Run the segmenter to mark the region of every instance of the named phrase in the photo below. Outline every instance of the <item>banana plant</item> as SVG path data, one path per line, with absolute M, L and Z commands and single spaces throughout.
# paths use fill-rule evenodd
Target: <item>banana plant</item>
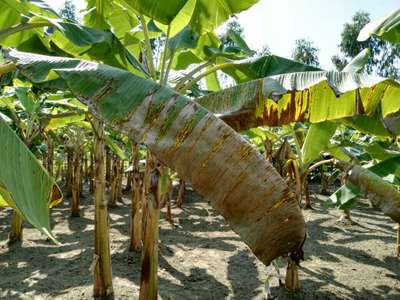
M 42 51 L 100 61 L 126 70 L 116 69 L 105 65 L 74 59 L 38 56 L 14 52 L 9 56 L 14 63 L 2 68 L 4 72 L 17 68 L 19 72 L 39 86 L 48 88 L 69 89 L 100 119 L 114 128 L 128 135 L 133 141 L 146 144 L 162 163 L 171 166 L 211 201 L 265 264 L 285 252 L 292 252 L 293 261 L 301 258 L 300 246 L 304 237 L 304 223 L 294 198 L 280 177 L 239 135 L 202 107 L 168 88 L 156 84 L 167 85 L 170 80 L 170 70 L 184 68 L 193 62 L 200 64 L 176 82 L 175 89 L 182 93 L 195 93 L 194 86 L 203 78 L 215 75 L 216 71 L 221 70 L 244 83 L 233 88 L 203 97 L 198 101 L 213 113 L 222 114 L 222 119 L 238 131 L 261 125 L 276 125 L 305 120 L 316 122 L 345 118 L 355 126 L 395 135 L 398 129 L 392 124 L 399 107 L 394 100 L 399 95 L 398 82 L 349 73 L 316 72 L 303 65 L 291 66 L 292 62 L 272 56 L 241 61 L 239 56 L 219 50 L 220 43 L 212 30 L 231 14 L 245 9 L 258 1 L 238 1 L 176 0 L 163 4 L 159 1 L 101 1 L 88 1 L 88 10 L 85 20 L 87 27 L 56 21 L 48 12 L 34 11 L 40 16 L 31 16 L 26 7 L 21 11 L 21 3 L 11 8 L 14 19 L 7 31 L 2 32 L 1 38 L 13 38 L 13 29 L 18 28 L 14 33 L 19 35 L 25 32 L 23 28 L 35 25 L 34 37 L 29 40 L 38 40 L 43 44 Z M 110 38 L 116 50 L 108 61 L 104 52 L 98 51 Z M 156 59 L 152 44 L 155 37 L 161 39 L 164 48 Z M 286 247 L 275 241 L 268 243 L 268 237 L 279 231 L 283 241 L 290 240 Z M 54 26 L 56 33 L 44 38 L 40 26 Z M 28 44 L 7 41 L 22 50 L 37 51 Z M 210 181 L 213 175 L 221 177 L 221 185 L 215 186 Z M 280 224 L 280 216 L 290 217 L 290 224 Z M 19 27 L 21 13 L 29 20 Z M 369 126 L 371 117 L 377 120 L 374 127 Z M 82 36 L 91 37 L 83 43 L 79 40 Z M 254 195 L 248 195 L 249 186 L 254 190 Z M 271 75 L 275 76 L 249 81 Z M 283 75 L 295 71 L 303 72 Z M 225 160 L 231 154 L 231 161 Z M 109 38 L 104 38 L 104 30 Z
M 3 95 L 0 99 L 0 109 L 5 116 L 9 116 L 12 125 L 16 130 L 26 146 L 36 153 L 38 148 L 38 142 L 41 143 L 41 141 L 48 138 L 47 132 L 59 128 L 65 122 L 71 122 L 77 119 L 82 119 L 82 112 L 75 112 L 71 111 L 67 113 L 60 112 L 64 110 L 51 103 L 45 103 L 46 94 L 40 95 L 35 94 L 29 86 L 21 86 L 23 83 L 15 81 L 13 88 L 4 88 Z M 9 242 L 11 243 L 22 240 L 22 221 L 24 214 L 21 213 L 21 209 L 16 208 L 14 212 L 12 222 L 11 230 L 9 236 Z M 48 205 L 52 207 L 61 202 L 63 198 L 57 185 L 53 186 L 52 191 L 53 195 Z M 15 205 L 8 203 L 9 206 L 15 208 Z M 7 206 L 4 202 L 2 206 Z
M 298 254 L 304 238 L 304 222 L 296 201 L 286 185 L 276 172 L 256 151 L 228 126 L 197 104 L 167 88 L 123 70 L 104 65 L 72 59 L 50 57 L 19 52 L 12 49 L 8 56 L 22 74 L 34 83 L 59 78 L 63 79 L 78 99 L 87 105 L 94 115 L 103 120 L 114 128 L 127 134 L 132 140 L 145 143 L 163 164 L 170 166 L 186 179 L 215 206 L 250 247 L 259 259 L 267 265 L 277 256 L 287 253 Z M 211 174 L 219 174 L 222 183 L 216 188 Z M 281 237 L 278 241 L 273 242 L 267 238 L 275 234 L 278 227 Z M 270 195 L 264 200 L 258 200 L 260 195 Z M 249 163 L 252 167 L 251 173 L 246 171 Z M 247 186 L 252 186 L 252 193 L 248 193 Z M 229 152 L 230 160 L 224 159 Z M 254 204 L 257 210 L 251 209 Z

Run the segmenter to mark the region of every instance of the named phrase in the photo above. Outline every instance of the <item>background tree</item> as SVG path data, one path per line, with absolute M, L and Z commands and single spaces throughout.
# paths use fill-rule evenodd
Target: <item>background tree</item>
M 400 47 L 377 38 L 373 37 L 365 41 L 359 42 L 357 39 L 359 33 L 364 26 L 371 21 L 369 13 L 362 11 L 358 11 L 353 17 L 350 23 L 345 23 L 341 35 L 341 41 L 338 46 L 341 53 L 332 57 L 332 62 L 338 70 L 342 70 L 347 64 L 347 63 L 364 49 L 369 48 L 371 54 L 365 67 L 365 71 L 368 73 L 374 72 L 381 76 L 395 78 L 400 78 L 400 70 L 396 65 L 398 66 L 400 62 Z
M 73 22 L 77 22 L 78 20 L 77 16 L 76 15 L 76 7 L 72 2 L 71 0 L 66 0 L 64 3 L 63 7 L 61 8 L 59 12 L 60 16 L 64 18 Z
M 295 42 L 295 48 L 292 53 L 292 58 L 297 61 L 305 64 L 317 67 L 320 65 L 319 62 L 318 55 L 319 49 L 315 47 L 313 42 L 307 39 L 303 38 L 301 39 L 297 39 Z
M 261 47 L 260 48 L 257 52 L 257 55 L 260 56 L 271 55 L 272 53 L 268 45 L 266 44 Z
M 245 38 L 244 32 L 244 28 L 242 26 L 238 21 L 236 18 L 232 18 L 227 24 L 226 29 L 226 31 L 220 36 L 222 44 L 226 47 L 235 47 L 235 42 L 230 36 L 228 31 L 232 31 L 236 34 L 243 39 Z

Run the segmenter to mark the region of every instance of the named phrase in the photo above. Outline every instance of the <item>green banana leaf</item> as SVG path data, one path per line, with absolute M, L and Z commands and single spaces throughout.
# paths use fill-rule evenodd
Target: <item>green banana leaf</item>
M 0 32 L 0 45 L 6 47 L 15 47 L 18 49 L 26 51 L 33 51 L 45 54 L 56 52 L 62 54 L 67 54 L 86 59 L 93 59 L 102 61 L 105 63 L 127 69 L 138 74 L 146 74 L 143 67 L 130 52 L 126 49 L 112 32 L 99 30 L 83 26 L 77 23 L 61 20 L 57 14 L 42 8 L 47 6 L 40 5 L 41 1 L 29 2 L 21 2 L 14 0 L 0 0 L 0 20 L 5 20 L 0 23 L 2 30 Z M 50 34 L 43 29 L 47 26 L 57 29 Z M 14 32 L 13 27 L 24 26 L 22 31 Z
M 400 155 L 398 155 L 384 160 L 368 168 L 368 170 L 376 174 L 386 181 L 390 182 L 391 183 L 396 183 L 396 180 L 395 180 L 398 175 L 398 171 L 400 167 Z
M 371 155 L 372 158 L 383 161 L 384 160 L 391 158 L 398 157 L 400 156 L 400 152 L 398 151 L 387 149 L 379 143 L 378 142 L 374 142 L 364 146 L 364 148 L 369 155 Z
M 177 16 L 179 12 L 184 6 L 188 0 L 172 0 L 168 1 L 148 0 L 135 0 L 131 1 L 124 1 L 129 5 L 136 11 L 141 14 L 143 14 L 164 24 L 170 24 L 175 17 Z
M 266 56 L 257 57 L 233 62 L 232 66 L 222 69 L 222 71 L 234 78 L 237 83 L 241 83 L 266 77 L 276 75 L 296 72 L 315 71 L 321 71 L 321 69 L 298 62 L 282 57 L 275 55 L 264 55 Z
M 85 113 L 79 112 L 66 112 L 68 113 L 49 115 L 43 116 L 41 119 L 42 126 L 43 126 L 45 131 L 55 130 L 64 126 L 75 123 L 79 123 L 84 120 L 85 120 Z
M 3 191 L 2 193 L 3 205 L 5 201 L 9 206 L 13 207 L 32 225 L 55 241 L 50 229 L 49 203 L 52 198 L 54 182 L 35 157 L 9 126 L 4 121 L 0 119 L 0 135 L 1 139 L 0 148 L 0 166 L 0 185 Z
M 106 135 L 105 138 L 105 143 L 114 153 L 116 155 L 122 160 L 127 160 L 127 157 L 125 153 L 115 140 L 109 135 Z
M 352 208 L 360 193 L 360 189 L 348 181 L 346 184 L 345 184 L 332 194 L 326 202 L 325 204 L 329 206 L 338 206 L 339 209 L 348 209 Z
M 309 71 L 272 76 L 248 82 L 199 98 L 197 102 L 209 110 L 220 115 L 221 119 L 238 131 L 265 125 L 272 126 L 287 124 L 294 122 L 307 120 L 314 123 L 362 115 L 373 117 L 379 109 L 383 118 L 398 112 L 400 108 L 400 84 L 396 81 L 375 76 L 333 71 Z
M 11 50 L 7 58 L 15 63 L 20 73 L 34 82 L 56 79 L 56 75 L 63 79 L 77 98 L 88 106 L 92 113 L 116 130 L 129 136 L 134 142 L 146 144 L 160 162 L 172 168 L 201 194 L 210 201 L 261 261 L 268 265 L 273 259 L 284 254 L 299 250 L 305 238 L 305 223 L 296 200 L 286 184 L 273 167 L 249 144 L 237 133 L 218 118 L 196 103 L 166 87 L 123 70 L 108 66 L 80 60 L 30 54 Z
M 400 44 L 400 8 L 390 13 L 365 25 L 363 29 L 361 30 L 357 39 L 359 41 L 363 41 L 367 40 L 371 36 L 376 36 L 382 39 L 396 44 Z
M 206 32 L 212 31 L 227 20 L 233 15 L 239 13 L 248 9 L 258 2 L 260 0 L 243 0 L 239 1 L 235 0 L 220 0 L 216 1 L 212 0 L 197 0 L 195 8 L 190 21 L 189 26 L 194 30 L 202 34 Z
M 303 146 L 301 150 L 302 154 L 302 162 L 304 165 L 308 165 L 317 158 L 320 154 L 320 152 L 327 148 L 329 144 L 330 139 L 334 134 L 337 128 L 337 124 L 333 122 L 326 121 L 321 123 L 311 124 L 311 125 L 307 133 Z
M 221 0 L 217 1 L 211 0 L 199 0 L 195 1 L 187 0 L 170 0 L 166 1 L 152 0 L 136 0 L 132 1 L 124 0 L 119 0 L 117 1 L 126 7 L 124 8 L 131 8 L 138 13 L 143 14 L 165 25 L 172 24 L 174 21 L 181 24 L 182 28 L 188 23 L 192 29 L 199 33 L 203 33 L 212 31 L 227 20 L 231 16 L 249 8 L 260 0 L 243 0 L 239 1 L 235 0 Z M 180 17 L 178 22 L 176 21 L 176 17 Z M 181 13 L 183 9 L 186 13 Z M 191 9 L 193 13 L 188 13 Z M 195 4 L 194 8 L 190 7 Z M 190 5 L 186 5 L 189 1 Z

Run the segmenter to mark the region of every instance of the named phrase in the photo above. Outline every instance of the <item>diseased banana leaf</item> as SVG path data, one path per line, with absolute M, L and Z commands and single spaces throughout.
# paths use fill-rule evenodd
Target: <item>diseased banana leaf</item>
M 201 194 L 210 201 L 262 262 L 268 265 L 273 259 L 287 253 L 292 253 L 299 258 L 305 235 L 305 223 L 296 199 L 284 181 L 270 164 L 248 143 L 238 134 L 223 122 L 198 104 L 155 82 L 141 78 L 123 70 L 108 66 L 80 60 L 29 54 L 12 50 L 8 56 L 14 62 L 21 73 L 35 83 L 54 78 L 56 74 L 63 78 L 77 98 L 88 106 L 91 112 L 117 130 L 128 135 L 133 141 L 145 143 L 161 162 L 175 170 Z
M 9 126 L 0 117 L 0 135 L 1 139 L 0 148 L 0 193 L 2 197 L 2 203 L 7 202 L 7 204 L 17 210 L 29 223 L 54 240 L 51 232 L 49 212 L 49 206 L 53 206 L 63 198 L 57 187 L 53 190 L 54 181 L 48 174 L 30 151 Z
M 377 111 L 381 111 L 382 118 L 389 117 L 400 110 L 400 84 L 396 81 L 375 76 L 343 72 L 309 71 L 272 76 L 244 83 L 197 99 L 198 103 L 218 115 L 233 128 L 238 131 L 265 125 L 274 126 L 307 120 L 314 123 L 362 115 L 373 117 Z M 400 128 L 392 128 L 388 135 L 393 134 L 393 130 L 397 133 Z

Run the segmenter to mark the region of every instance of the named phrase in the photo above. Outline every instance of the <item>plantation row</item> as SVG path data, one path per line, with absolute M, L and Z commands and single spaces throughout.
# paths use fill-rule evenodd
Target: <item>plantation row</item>
M 94 297 L 112 297 L 113 291 L 108 218 L 108 209 L 117 206 L 124 189 L 131 194 L 130 250 L 142 252 L 140 288 L 140 299 L 156 299 L 160 208 L 167 206 L 167 219 L 172 223 L 171 202 L 174 183 L 179 183 L 176 206 L 184 206 L 185 183 L 205 197 L 248 246 L 258 259 L 267 266 L 283 255 L 288 262 L 285 286 L 291 290 L 299 289 L 298 266 L 304 258 L 303 248 L 306 238 L 306 227 L 301 208 L 312 208 L 309 181 L 321 184 L 322 193 L 339 186 L 326 203 L 343 210 L 343 218 L 351 222 L 351 209 L 359 196 L 367 196 L 373 206 L 400 224 L 400 199 L 398 175 L 400 152 L 397 136 L 399 132 L 400 84 L 397 80 L 361 73 L 370 56 L 368 48 L 361 52 L 340 71 L 325 71 L 314 66 L 273 55 L 256 56 L 237 31 L 229 30 L 224 40 L 213 31 L 231 16 L 249 8 L 259 1 L 207 1 L 89 1 L 82 24 L 70 19 L 63 19 L 42 1 L 0 0 L 0 43 L 3 55 L 0 67 L 2 93 L 0 99 L 0 207 L 11 207 L 13 211 L 9 240 L 10 244 L 21 240 L 24 219 L 57 243 L 61 242 L 51 232 L 49 210 L 71 195 L 71 216 L 80 217 L 80 197 L 86 183 L 95 202 Z M 396 11 L 366 25 L 359 35 L 359 40 L 378 39 L 398 47 L 400 41 L 400 11 Z M 226 75 L 235 82 L 235 86 L 224 88 Z M 400 244 L 396 252 L 400 257 Z

